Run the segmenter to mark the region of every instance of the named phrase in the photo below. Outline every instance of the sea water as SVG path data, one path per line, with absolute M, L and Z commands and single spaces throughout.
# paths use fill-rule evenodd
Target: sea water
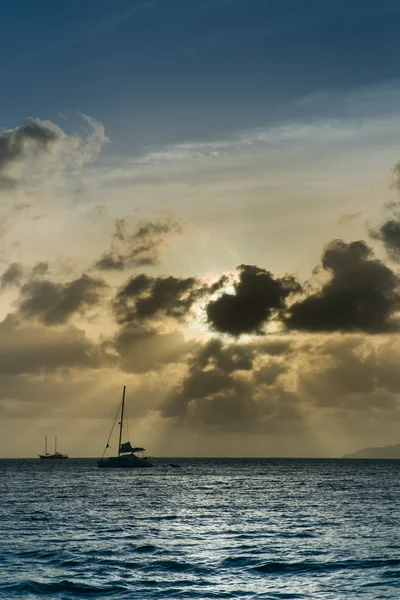
M 0 597 L 9 600 L 16 598 L 67 599 L 75 598 L 168 599 L 260 598 L 265 599 L 400 599 L 400 501 L 400 461 L 209 459 L 155 459 L 153 470 L 99 470 L 94 460 L 72 459 L 58 462 L 31 460 L 0 460 Z

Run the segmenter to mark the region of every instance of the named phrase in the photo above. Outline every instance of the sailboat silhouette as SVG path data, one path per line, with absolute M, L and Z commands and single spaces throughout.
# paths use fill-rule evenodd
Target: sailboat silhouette
M 126 385 L 123 390 L 122 400 L 112 427 L 102 458 L 97 461 L 98 467 L 103 468 L 146 468 L 153 467 L 152 463 L 143 455 L 145 449 L 140 447 L 133 447 L 129 441 L 122 443 L 125 401 Z M 109 443 L 119 412 L 121 412 L 118 449 L 118 455 L 113 457 L 104 458 L 104 454 L 109 447 Z
M 49 454 L 47 451 L 47 434 L 45 437 L 45 451 L 43 455 L 39 455 L 39 459 L 52 460 L 67 459 L 68 455 L 57 452 L 57 436 L 55 436 L 54 454 Z

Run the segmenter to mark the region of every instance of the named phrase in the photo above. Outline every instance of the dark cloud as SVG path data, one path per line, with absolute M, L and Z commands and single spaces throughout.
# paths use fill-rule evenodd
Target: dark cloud
M 262 394 L 260 389 L 243 379 L 224 377 L 220 374 L 212 372 L 207 374 L 202 378 L 196 373 L 195 377 L 184 384 L 183 388 L 170 395 L 165 402 L 163 412 L 163 417 L 176 419 L 180 426 L 184 424 L 196 430 L 211 433 L 222 433 L 283 434 L 292 433 L 302 427 L 304 417 L 301 405 L 296 394 L 287 392 L 280 386 L 268 388 L 268 393 Z M 208 394 L 201 396 L 199 389 L 194 386 L 195 382 L 206 389 Z M 193 391 L 192 398 L 188 399 L 188 395 Z
M 261 417 L 259 407 L 246 389 L 240 389 L 231 382 L 232 385 L 211 396 L 209 399 L 199 399 L 191 404 L 187 415 L 189 423 L 196 428 L 207 429 L 208 431 L 231 432 L 237 433 L 249 431 L 252 427 Z
M 400 206 L 398 200 L 388 202 L 385 206 L 388 213 L 388 217 L 384 223 L 379 227 L 375 229 L 369 228 L 368 232 L 371 238 L 380 241 L 384 246 L 389 258 L 396 262 L 400 262 Z M 398 162 L 392 170 L 391 175 L 391 186 L 400 192 L 400 162 Z
M 371 237 L 382 242 L 386 250 L 389 257 L 396 262 L 400 262 L 400 220 L 394 217 L 385 222 L 379 229 L 369 231 Z
M 188 361 L 188 370 L 182 381 L 166 398 L 162 411 L 163 417 L 176 419 L 181 423 L 185 423 L 191 427 L 223 432 L 246 432 L 260 433 L 286 427 L 283 422 L 296 422 L 301 418 L 297 405 L 297 397 L 283 389 L 279 382 L 280 375 L 286 372 L 287 367 L 277 359 L 270 359 L 262 364 L 261 368 L 257 367 L 257 357 L 265 354 L 258 344 L 223 344 L 219 339 L 213 339 L 197 350 Z
M 168 238 L 181 234 L 183 230 L 182 223 L 175 219 L 166 217 L 152 221 L 140 223 L 134 233 L 129 233 L 126 219 L 117 219 L 111 246 L 111 251 L 104 254 L 102 258 L 95 264 L 95 268 L 105 271 L 122 271 L 127 269 L 145 266 L 153 266 L 160 263 L 160 253 L 167 245 Z
M 201 401 L 221 392 L 227 392 L 235 387 L 233 374 L 240 370 L 251 371 L 254 352 L 250 347 L 249 353 L 246 346 L 233 345 L 225 346 L 219 339 L 214 339 L 205 344 L 188 361 L 188 372 L 178 389 L 173 392 L 168 398 L 164 408 L 164 416 L 185 418 L 193 400 Z
M 28 273 L 20 262 L 14 262 L 9 265 L 0 278 L 0 290 L 4 290 L 11 287 L 20 287 L 25 279 L 32 279 L 41 278 L 49 271 L 49 266 L 47 262 L 38 262 Z
M 129 279 L 118 291 L 112 304 L 114 316 L 120 327 L 111 345 L 120 358 L 123 370 L 134 372 L 142 372 L 158 368 L 164 364 L 181 361 L 197 343 L 193 341 L 187 343 L 178 331 L 166 332 L 166 320 L 177 323 L 184 323 L 191 313 L 193 306 L 205 296 L 214 292 L 225 282 L 225 277 L 210 285 L 204 283 L 196 278 L 156 277 L 141 274 Z
M 42 261 L 36 264 L 32 269 L 30 273 L 30 277 L 33 279 L 34 278 L 40 278 L 45 276 L 49 271 L 49 266 L 48 262 Z
M 209 287 L 194 277 L 185 278 L 167 277 L 152 277 L 142 274 L 131 278 L 119 290 L 113 303 L 114 314 L 118 323 L 139 322 L 168 318 L 180 321 L 185 320 L 193 306 L 200 299 L 209 291 Z
M 330 280 L 322 286 L 320 290 L 295 303 L 290 308 L 286 321 L 287 327 L 298 330 L 327 332 L 331 331 L 354 332 L 361 331 L 371 333 L 387 332 L 397 330 L 398 324 L 394 317 L 396 311 L 400 308 L 399 281 L 396 275 L 380 261 L 373 257 L 372 249 L 363 241 L 347 243 L 341 240 L 335 240 L 326 247 L 321 260 L 322 268 L 331 275 Z
M 286 299 L 289 295 L 300 291 L 300 286 L 293 276 L 286 276 L 282 278 L 276 278 L 269 272 L 256 266 L 248 265 L 241 265 L 237 268 L 240 279 L 234 283 L 235 294 L 224 293 L 217 299 L 207 304 L 207 318 L 208 322 L 214 330 L 234 336 L 253 333 L 259 334 L 263 332 L 263 327 L 273 315 L 284 308 Z
M 0 279 L 0 286 L 1 290 L 7 289 L 7 288 L 20 285 L 23 278 L 24 273 L 24 269 L 20 263 L 14 262 L 5 270 Z
M 258 348 L 249 344 L 245 345 L 236 344 L 224 345 L 221 340 L 214 338 L 200 348 L 192 362 L 192 366 L 201 370 L 212 367 L 217 369 L 225 374 L 230 374 L 235 371 L 242 370 L 247 371 L 252 369 L 253 361 Z
M 18 181 L 8 171 L 13 164 L 23 161 L 30 155 L 36 155 L 48 152 L 51 146 L 60 139 L 62 131 L 48 124 L 35 119 L 27 120 L 25 124 L 12 130 L 6 130 L 0 131 L 0 188 L 7 189 L 14 188 Z
M 22 318 L 34 318 L 47 325 L 65 324 L 74 314 L 82 314 L 89 309 L 97 306 L 101 300 L 107 287 L 106 283 L 100 279 L 96 279 L 84 274 L 79 278 L 66 283 L 57 283 L 47 279 L 31 279 L 21 287 L 18 303 L 18 315 Z
M 0 332 L 4 333 L 2 332 L 8 333 L 18 327 L 20 322 L 17 316 L 13 313 L 8 313 L 4 319 L 0 323 Z
M 400 189 L 400 160 L 393 168 L 391 172 L 391 186 L 397 189 Z

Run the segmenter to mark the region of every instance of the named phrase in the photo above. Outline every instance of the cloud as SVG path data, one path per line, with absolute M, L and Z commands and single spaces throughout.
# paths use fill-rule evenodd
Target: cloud
M 389 211 L 389 215 L 385 222 L 378 228 L 369 228 L 368 232 L 371 238 L 382 242 L 389 258 L 396 262 L 400 262 L 400 207 L 398 201 L 391 201 L 387 203 L 385 208 Z M 398 162 L 392 170 L 391 175 L 391 187 L 398 191 L 400 190 L 400 162 Z
M 399 405 L 397 396 L 400 390 L 400 379 L 398 375 L 399 348 L 396 340 L 390 340 L 383 343 L 379 341 L 375 344 L 363 336 L 353 336 L 341 338 L 334 337 L 327 340 L 318 340 L 307 352 L 303 353 L 302 367 L 299 371 L 298 388 L 300 396 L 308 399 L 318 408 L 332 411 L 339 417 L 354 414 L 362 417 L 363 413 L 374 413 L 374 411 L 398 411 Z
M 47 123 L 32 119 L 27 121 L 25 124 L 13 130 L 4 130 L 0 132 L 0 188 L 7 189 L 14 187 L 18 183 L 18 178 L 14 176 L 15 167 L 19 166 L 23 166 L 24 162 L 31 156 L 39 155 L 49 153 L 61 136 L 61 130 L 52 124 Z
M 8 268 L 4 271 L 0 279 L 0 286 L 1 290 L 7 289 L 7 288 L 15 286 L 19 286 L 22 280 L 24 273 L 24 269 L 20 263 L 15 262 L 10 264 Z
M 184 417 L 189 409 L 190 403 L 195 400 L 200 400 L 228 390 L 233 390 L 234 384 L 233 373 L 239 370 L 250 371 L 252 367 L 253 351 L 247 352 L 246 347 L 234 346 L 224 346 L 220 340 L 213 339 L 198 350 L 188 361 L 188 371 L 181 384 L 169 397 L 164 408 L 164 416 Z
M 349 408 L 348 397 L 354 394 L 368 394 L 374 391 L 376 375 L 375 371 L 376 361 L 372 347 L 364 343 L 361 337 L 354 338 L 340 339 L 333 338 L 323 341 L 315 342 L 308 352 L 303 353 L 305 363 L 299 375 L 299 384 L 302 394 L 311 399 L 317 404 L 323 406 L 332 406 L 338 408 L 344 401 Z M 312 354 L 312 362 L 308 360 L 308 354 Z
M 200 430 L 242 433 L 246 432 L 259 433 L 275 430 L 289 431 L 297 428 L 298 422 L 302 420 L 296 395 L 284 389 L 279 377 L 289 368 L 276 359 L 266 358 L 259 344 L 223 344 L 219 339 L 212 339 L 194 353 L 189 359 L 187 372 L 178 386 L 167 396 L 161 412 L 165 418 L 172 418 L 183 424 Z M 261 368 L 257 367 L 257 357 L 263 356 Z
M 338 225 L 346 226 L 347 224 L 361 216 L 362 212 L 363 211 L 360 211 L 356 213 L 347 213 L 340 216 L 338 220 Z
M 97 306 L 100 302 L 108 286 L 104 280 L 93 278 L 85 274 L 77 279 L 64 283 L 59 283 L 46 279 L 31 279 L 21 287 L 19 298 L 17 302 L 18 310 L 17 315 L 23 319 L 36 319 L 47 325 L 57 325 L 66 323 L 73 316 L 77 314 L 83 314 L 88 310 Z
M 30 273 L 30 278 L 32 279 L 36 278 L 40 278 L 46 275 L 49 271 L 49 263 L 46 261 L 40 261 L 33 267 Z
M 263 342 L 258 341 L 257 346 L 259 353 L 274 356 L 280 356 L 289 355 L 293 350 L 293 344 L 291 339 L 278 339 L 266 339 L 262 341 Z
M 388 220 L 376 230 L 370 230 L 370 236 L 374 239 L 376 239 L 382 242 L 386 250 L 389 257 L 396 262 L 400 262 L 400 221 L 394 217 Z
M 160 218 L 156 220 L 140 223 L 133 233 L 127 231 L 127 219 L 117 219 L 115 225 L 115 231 L 112 238 L 111 251 L 105 253 L 101 259 L 95 264 L 95 268 L 105 271 L 122 271 L 128 269 L 145 266 L 153 266 L 159 264 L 161 251 L 168 246 L 167 240 L 172 237 L 181 234 L 183 230 L 183 226 L 180 221 L 172 218 Z
M 211 366 L 216 368 L 226 374 L 230 374 L 235 371 L 242 370 L 247 371 L 252 369 L 253 362 L 256 352 L 260 350 L 256 345 L 246 345 L 234 344 L 226 345 L 218 338 L 212 339 L 201 348 L 193 359 L 193 364 L 198 368 L 203 369 Z
M 306 120 L 290 121 L 286 124 L 274 124 L 237 131 L 226 137 L 205 141 L 197 140 L 165 145 L 153 151 L 145 153 L 134 161 L 138 165 L 151 165 L 159 168 L 163 166 L 197 161 L 225 159 L 230 156 L 280 147 L 301 145 L 302 148 L 323 143 L 325 146 L 342 144 L 347 146 L 351 143 L 377 136 L 388 135 L 398 131 L 399 125 L 399 119 L 397 115 L 384 118 L 371 118 L 371 114 L 366 114 L 361 118 L 352 116 L 345 118 L 319 118 L 314 115 Z M 350 106 L 351 102 L 348 97 L 347 102 Z M 394 104 L 399 101 L 396 97 Z M 338 105 L 338 98 L 334 104 Z
M 0 351 L 0 375 L 15 375 L 47 373 L 51 373 L 61 369 L 77 368 L 82 369 L 98 368 L 103 367 L 107 364 L 106 357 L 96 345 L 88 339 L 84 332 L 74 327 L 69 326 L 56 330 L 40 326 L 31 327 L 27 326 L 19 327 L 9 318 L 6 322 L 1 322 Z
M 400 161 L 396 163 L 391 172 L 391 184 L 395 189 L 400 190 Z
M 61 169 L 81 167 L 97 156 L 107 139 L 105 135 L 103 125 L 86 115 L 82 115 L 90 129 L 86 137 L 66 134 L 59 126 L 51 122 L 38 119 L 29 119 L 22 125 L 13 129 L 7 129 L 0 131 L 0 189 L 7 190 L 13 189 L 20 183 L 25 182 L 33 185 L 51 172 L 56 172 Z
M 207 304 L 207 321 L 215 331 L 236 336 L 253 333 L 261 335 L 264 326 L 273 315 L 284 308 L 286 299 L 290 294 L 299 292 L 301 288 L 293 276 L 286 276 L 282 278 L 275 278 L 271 273 L 260 267 L 249 265 L 241 265 L 237 268 L 239 279 L 234 284 L 235 294 L 224 293 L 217 299 Z
M 284 436 L 293 435 L 321 437 L 319 431 L 327 432 L 332 427 L 338 439 L 348 445 L 347 435 L 353 434 L 350 441 L 365 439 L 366 431 L 371 431 L 380 423 L 399 420 L 399 400 L 400 380 L 398 376 L 399 346 L 396 339 L 374 337 L 369 339 L 361 335 L 332 336 L 328 337 L 315 336 L 306 342 L 299 340 L 291 347 L 291 351 L 278 356 L 263 353 L 259 342 L 225 344 L 215 339 L 194 348 L 187 361 L 187 369 L 181 380 L 170 392 L 160 406 L 162 416 L 182 428 L 187 428 L 202 434 L 243 434 Z
M 175 331 L 164 333 L 160 333 L 154 329 L 149 329 L 128 325 L 120 330 L 113 340 L 107 344 L 111 351 L 115 351 L 119 360 L 119 365 L 122 371 L 130 373 L 144 373 L 149 371 L 156 370 L 165 365 L 182 361 L 191 349 L 194 343 L 185 341 L 184 337 L 181 332 Z
M 382 333 L 399 330 L 396 314 L 400 307 L 399 280 L 394 272 L 373 256 L 371 248 L 364 241 L 358 241 L 347 243 L 341 240 L 335 240 L 326 246 L 321 259 L 321 267 L 330 274 L 330 279 L 320 289 L 291 305 L 285 320 L 287 328 L 305 331 L 322 332 L 336 331 L 349 332 Z
M 108 346 L 119 356 L 121 368 L 128 372 L 144 372 L 158 369 L 166 364 L 182 362 L 197 343 L 193 340 L 187 342 L 181 332 L 170 329 L 188 321 L 194 305 L 207 295 L 212 293 L 225 283 L 225 276 L 212 284 L 207 284 L 194 277 L 187 278 L 167 277 L 151 277 L 145 274 L 141 274 L 129 279 L 118 291 L 112 304 L 114 317 L 120 328 Z
M 45 371 L 38 373 L 24 373 L 17 375 L 0 374 L 0 413 L 2 422 L 8 418 L 27 419 L 27 432 L 32 427 L 37 430 L 41 423 L 58 417 L 60 430 L 65 430 L 68 426 L 66 419 L 79 419 L 90 414 L 90 421 L 79 435 L 86 435 L 97 418 L 109 415 L 109 406 L 107 406 L 105 397 L 108 393 L 108 403 L 113 390 L 112 386 L 107 385 L 107 377 L 110 377 L 110 371 L 68 368 L 58 370 L 52 373 Z M 8 435 L 9 431 L 3 430 L 3 434 Z M 113 383 L 115 394 L 115 379 Z M 13 444 L 13 438 L 8 441 Z
M 49 270 L 49 266 L 47 262 L 39 262 L 29 271 L 27 271 L 20 262 L 12 262 L 7 268 L 0 277 L 0 290 L 2 291 L 14 287 L 19 288 L 22 284 L 24 280 L 28 279 L 30 280 L 43 277 Z
M 183 321 L 188 317 L 193 306 L 198 301 L 209 291 L 210 287 L 205 284 L 195 277 L 179 278 L 173 276 L 163 277 L 152 277 L 145 274 L 141 274 L 129 279 L 119 290 L 114 300 L 113 305 L 114 314 L 118 323 L 139 323 L 169 318 L 178 321 Z

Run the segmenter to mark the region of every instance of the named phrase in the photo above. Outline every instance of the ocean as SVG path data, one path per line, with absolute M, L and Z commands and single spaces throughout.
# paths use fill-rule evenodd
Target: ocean
M 72 459 L 65 461 L 44 463 L 38 460 L 0 460 L 0 598 L 53 599 L 208 599 L 225 598 L 285 600 L 304 599 L 338 600 L 345 599 L 400 599 L 400 461 L 248 459 L 154 459 L 155 468 L 141 471 L 99 469 L 93 459 Z M 170 462 L 180 466 L 172 469 Z

